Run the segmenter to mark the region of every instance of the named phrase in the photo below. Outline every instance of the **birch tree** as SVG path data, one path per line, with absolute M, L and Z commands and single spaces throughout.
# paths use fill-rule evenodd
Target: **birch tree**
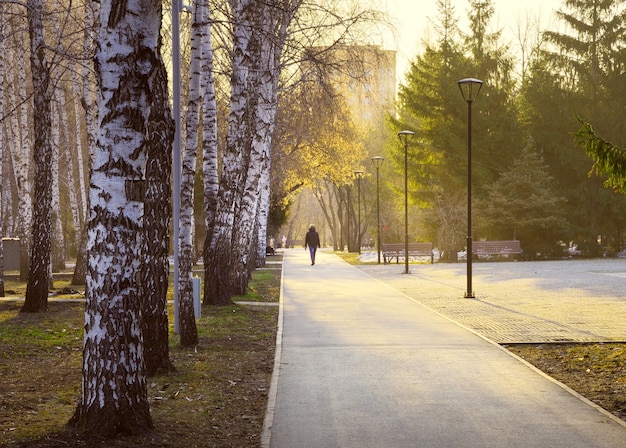
M 70 147 L 67 143 L 67 114 L 65 101 L 63 91 L 57 88 L 53 94 L 55 98 L 54 114 L 51 118 L 51 133 L 52 161 L 51 212 L 51 226 L 50 230 L 51 242 L 50 272 L 59 272 L 65 268 L 65 260 L 66 256 L 61 217 L 60 196 L 60 171 L 59 167 L 61 146 L 68 152 Z M 52 276 L 49 277 L 49 287 L 54 290 L 53 280 Z
M 203 92 L 202 105 L 202 129 L 203 185 L 204 196 L 203 200 L 205 215 L 205 225 L 207 229 L 212 228 L 217 206 L 217 198 L 219 185 L 218 172 L 218 152 L 217 143 L 218 133 L 217 108 L 215 82 L 214 76 L 213 49 L 211 35 L 211 22 L 210 11 L 207 6 L 205 17 L 208 31 L 202 35 L 202 52 L 201 87 Z M 201 0 L 201 4 L 206 7 L 205 0 Z
M 84 109 L 87 138 L 90 160 L 93 158 L 93 151 L 96 145 L 97 133 L 97 109 L 94 103 L 92 90 L 95 83 L 92 69 L 89 64 L 83 63 L 81 67 L 82 89 L 81 103 Z M 87 1 L 85 5 L 84 16 L 83 47 L 83 53 L 86 57 L 92 55 L 95 42 L 94 30 L 99 29 L 99 23 L 98 4 L 94 1 Z M 85 284 L 86 278 L 87 263 L 86 259 L 87 233 L 85 228 L 79 241 L 77 239 L 77 257 L 75 269 L 71 284 Z M 83 206 L 85 209 L 88 205 L 85 199 Z M 84 211 L 85 219 L 86 221 L 86 210 Z
M 51 247 L 51 216 L 52 174 L 51 103 L 50 70 L 47 59 L 43 20 L 43 0 L 28 0 L 26 4 L 29 30 L 31 51 L 30 55 L 33 86 L 33 97 L 35 113 L 33 119 L 35 141 L 34 142 L 34 159 L 35 163 L 34 182 L 34 192 L 32 234 L 32 241 L 37 243 L 31 246 L 30 266 L 25 299 L 21 312 L 38 312 L 47 310 L 50 255 Z
M 268 2 L 256 2 L 248 0 L 229 0 L 232 30 L 230 111 L 215 216 L 208 229 L 204 247 L 205 275 L 204 302 L 212 304 L 229 304 L 231 295 L 245 293 L 250 274 L 264 248 L 267 202 L 267 172 L 270 168 L 271 152 L 280 76 L 286 62 L 283 58 L 286 48 L 290 49 L 284 59 L 293 64 L 299 56 L 308 55 L 306 48 L 344 43 L 364 36 L 357 32 L 359 26 L 377 17 L 369 11 L 359 11 L 349 6 L 299 0 L 276 0 Z
M 28 41 L 21 23 L 16 19 L 19 17 L 17 4 L 6 5 L 14 20 L 9 21 L 11 40 L 6 50 L 7 61 L 13 61 L 14 69 L 7 73 L 8 83 L 8 108 L 16 112 L 9 115 L 11 139 L 14 143 L 11 149 L 12 164 L 17 187 L 17 228 L 20 241 L 20 281 L 27 281 L 29 268 L 30 232 L 32 219 L 31 182 L 29 174 L 31 163 L 31 152 L 32 148 L 29 129 L 29 115 L 26 88 L 26 71 L 20 68 L 26 65 L 25 57 L 27 53 L 22 47 L 22 42 Z
M 171 202 L 171 187 L 170 176 L 172 169 L 172 147 L 174 139 L 175 128 L 169 105 L 167 86 L 167 72 L 163 61 L 159 59 L 155 63 L 150 112 L 147 130 L 148 137 L 145 145 L 147 149 L 146 186 L 144 209 L 145 250 L 141 267 L 142 328 L 144 340 L 144 356 L 147 375 L 170 372 L 174 367 L 169 358 L 169 351 L 167 303 L 167 296 L 169 273 L 169 254 L 170 242 L 169 231 L 172 211 Z
M 192 271 L 193 266 L 194 212 L 194 182 L 195 178 L 201 103 L 202 99 L 201 84 L 201 74 L 204 34 L 209 30 L 207 18 L 208 8 L 204 0 L 196 0 L 194 4 L 191 43 L 189 92 L 187 109 L 185 142 L 182 165 L 180 201 L 181 205 L 180 214 L 179 263 L 179 306 L 180 342 L 182 346 L 187 347 L 197 345 L 198 337 L 195 319 L 193 296 Z
M 211 227 L 207 229 L 204 252 L 205 279 L 204 304 L 229 304 L 232 293 L 232 277 L 241 271 L 241 266 L 237 266 L 233 254 L 233 239 L 231 233 L 234 227 L 236 210 L 241 199 L 244 180 L 244 156 L 249 152 L 250 142 L 249 119 L 245 117 L 247 110 L 247 86 L 249 70 L 249 45 L 252 37 L 254 8 L 255 1 L 250 0 L 230 0 L 233 17 L 233 31 L 234 47 L 232 52 L 231 97 L 231 107 L 229 117 L 227 141 L 222 165 L 223 169 L 219 187 L 215 217 Z
M 6 26 L 4 18 L 6 13 L 6 4 L 0 4 L 0 86 L 4 86 L 5 61 L 4 44 L 4 37 L 6 30 Z M 4 276 L 4 250 L 1 236 L 4 235 L 3 228 L 3 223 L 0 219 L 0 297 L 5 297 Z M 3 196 L 2 187 L 4 184 L 3 162 L 4 147 L 3 134 L 3 126 L 0 124 L 0 204 L 4 204 L 2 200 Z M 5 117 L 4 100 L 4 95 L 0 94 L 0 116 Z M 2 214 L 2 210 L 0 207 L 0 215 Z
M 76 157 L 73 157 L 70 149 L 69 136 L 65 136 L 65 142 L 64 161 L 67 168 L 67 175 L 68 195 L 71 211 L 74 234 L 74 238 L 77 247 L 80 245 L 83 233 L 82 232 L 85 216 L 82 212 L 82 204 L 84 204 L 83 194 L 85 186 L 84 181 L 82 183 L 80 177 L 83 173 L 78 166 L 78 180 L 74 173 L 76 165 L 82 164 L 82 153 L 81 134 L 79 114 L 80 114 L 80 107 L 78 107 L 78 98 L 75 97 L 72 103 L 73 108 L 75 132 Z
M 217 213 L 211 227 L 207 231 L 204 251 L 205 267 L 204 303 L 228 304 L 232 294 L 245 292 L 250 272 L 254 267 L 258 231 L 261 178 L 264 170 L 269 169 L 269 151 L 276 107 L 276 100 L 280 68 L 279 64 L 289 25 L 299 2 L 275 2 L 267 3 L 244 0 L 231 0 L 234 41 L 231 82 L 231 104 L 226 145 L 217 203 Z
M 89 256 L 86 293 L 86 316 L 83 356 L 82 396 L 70 424 L 93 434 L 104 436 L 141 432 L 153 426 L 148 403 L 141 326 L 140 288 L 139 284 L 144 234 L 143 229 L 147 135 L 150 117 L 154 96 L 163 91 L 162 77 L 157 75 L 162 65 L 159 45 L 162 5 L 160 0 L 110 0 L 101 2 L 99 44 L 96 56 L 96 72 L 99 82 L 100 95 L 98 140 L 94 153 L 89 192 L 88 250 Z

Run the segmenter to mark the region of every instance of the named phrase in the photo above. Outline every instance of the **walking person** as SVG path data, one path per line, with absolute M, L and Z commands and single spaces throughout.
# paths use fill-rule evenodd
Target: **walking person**
M 318 232 L 315 230 L 315 226 L 311 225 L 306 235 L 304 247 L 309 249 L 311 260 L 311 265 L 315 265 L 315 257 L 317 248 L 320 247 L 320 241 Z

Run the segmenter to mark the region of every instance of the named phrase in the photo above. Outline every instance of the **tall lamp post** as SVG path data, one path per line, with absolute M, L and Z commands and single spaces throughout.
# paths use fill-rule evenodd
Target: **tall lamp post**
M 361 214 L 361 179 L 364 173 L 364 170 L 355 170 L 354 173 L 357 179 L 357 192 L 358 190 L 357 197 L 358 205 L 357 228 L 357 238 L 358 254 L 361 255 L 361 220 L 360 222 Z
M 406 130 L 397 133 L 404 146 L 404 200 L 405 222 L 405 269 L 404 273 L 409 274 L 408 240 L 408 143 L 414 137 L 414 132 Z
M 376 170 L 376 184 L 377 222 L 377 245 L 378 265 L 381 261 L 381 238 L 380 215 L 380 202 L 379 179 L 379 169 L 385 159 L 381 156 L 375 156 L 371 158 Z
M 472 149 L 472 103 L 477 97 L 484 82 L 474 78 L 465 78 L 458 81 L 458 85 L 462 95 L 468 106 L 468 158 L 467 167 L 468 171 L 467 178 L 467 198 L 468 202 L 467 219 L 467 254 L 466 258 L 467 266 L 467 288 L 464 298 L 475 298 L 472 286 L 472 215 L 471 211 L 472 197 L 472 185 L 471 181 L 472 175 L 472 157 L 471 153 Z

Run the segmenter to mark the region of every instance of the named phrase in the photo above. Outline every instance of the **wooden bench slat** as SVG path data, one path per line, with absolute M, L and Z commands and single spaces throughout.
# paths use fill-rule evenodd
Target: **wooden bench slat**
M 522 254 L 521 244 L 519 240 L 503 240 L 501 241 L 478 241 L 472 242 L 472 253 L 476 255 L 501 255 Z
M 414 242 L 408 244 L 409 257 L 414 256 L 412 257 L 426 256 L 431 258 L 431 265 L 434 261 L 433 246 L 433 242 Z M 396 258 L 397 263 L 399 263 L 399 258 L 405 256 L 405 243 L 384 243 L 382 248 L 384 263 L 387 264 L 387 259 L 391 260 L 392 258 Z

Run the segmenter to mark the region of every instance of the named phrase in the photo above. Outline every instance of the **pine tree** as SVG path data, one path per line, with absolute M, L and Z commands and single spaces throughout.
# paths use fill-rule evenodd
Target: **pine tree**
M 521 241 L 526 257 L 532 259 L 538 253 L 545 255 L 555 255 L 555 251 L 558 247 L 558 240 L 567 232 L 567 219 L 564 206 L 565 199 L 557 195 L 554 178 L 549 175 L 547 167 L 534 147 L 528 146 L 514 162 L 509 170 L 503 174 L 495 183 L 487 188 L 487 196 L 476 205 L 477 228 L 476 235 L 490 240 L 517 239 Z
M 571 136 L 580 126 L 576 119 L 577 115 L 592 123 L 601 136 L 619 145 L 626 140 L 623 98 L 626 92 L 622 74 L 626 63 L 623 37 L 625 14 L 624 1 L 586 0 L 567 0 L 557 16 L 565 26 L 564 32 L 548 31 L 543 34 L 550 45 L 532 65 L 523 93 L 528 129 L 556 179 L 562 196 L 567 198 L 567 215 L 571 225 L 569 238 L 576 241 L 587 254 L 595 255 L 599 254 L 598 235 L 604 235 L 603 240 L 619 240 L 626 210 L 626 200 L 604 189 L 600 178 L 587 177 L 591 162 L 583 149 L 575 146 Z
M 467 107 L 459 91 L 457 81 L 469 77 L 478 78 L 484 81 L 480 96 L 473 103 L 473 181 L 475 197 L 481 197 L 486 187 L 490 185 L 509 167 L 516 154 L 521 150 L 522 144 L 517 108 L 513 99 L 514 83 L 510 74 L 512 60 L 507 47 L 500 44 L 500 34 L 486 32 L 493 12 L 491 1 L 470 1 L 470 32 L 463 41 L 458 33 L 457 24 L 450 2 L 442 1 L 437 4 L 439 8 L 438 38 L 435 44 L 426 44 L 424 51 L 412 62 L 404 84 L 399 87 L 400 108 L 399 119 L 394 125 L 397 131 L 407 128 L 416 131 L 415 143 L 409 152 L 410 191 L 414 202 L 419 203 L 422 210 L 422 233 L 432 238 L 437 238 L 439 247 L 449 254 L 454 254 L 468 229 L 452 216 L 466 216 L 465 207 L 461 207 L 460 195 L 466 195 L 467 177 Z M 400 155 L 397 151 L 392 155 L 399 170 L 403 169 Z

